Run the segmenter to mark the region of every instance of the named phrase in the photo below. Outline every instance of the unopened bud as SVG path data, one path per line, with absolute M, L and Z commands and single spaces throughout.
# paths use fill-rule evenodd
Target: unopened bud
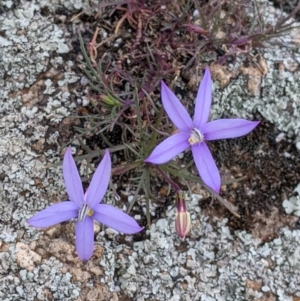
M 177 203 L 176 202 L 177 212 L 175 218 L 175 225 L 176 231 L 181 238 L 185 238 L 185 237 L 188 233 L 190 231 L 191 225 L 191 221 L 189 212 L 186 209 L 186 205 L 184 197 L 184 194 L 181 190 L 178 194 Z
M 103 102 L 107 105 L 113 107 L 115 106 L 120 107 L 121 105 L 120 101 L 112 96 L 112 95 L 108 94 L 110 95 L 101 95 L 100 98 L 102 101 Z

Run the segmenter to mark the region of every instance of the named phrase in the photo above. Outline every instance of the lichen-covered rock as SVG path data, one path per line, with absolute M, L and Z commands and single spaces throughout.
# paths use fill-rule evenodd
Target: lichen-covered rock
M 283 206 L 287 214 L 292 214 L 300 217 L 300 183 L 295 189 L 295 193 L 296 195 L 291 197 L 290 199 L 285 199 L 283 202 Z
M 147 231 L 147 239 L 134 242 L 132 237 L 124 237 L 127 245 L 117 243 L 118 233 L 110 229 L 101 230 L 99 226 L 95 227 L 95 249 L 92 259 L 87 263 L 80 262 L 76 255 L 74 245 L 74 223 L 64 224 L 49 229 L 39 230 L 28 226 L 26 220 L 38 211 L 49 205 L 65 199 L 66 195 L 58 161 L 64 147 L 68 142 L 67 133 L 73 125 L 81 123 L 71 116 L 78 103 L 88 104 L 85 91 L 75 90 L 81 76 L 75 71 L 78 63 L 69 54 L 73 47 L 71 33 L 54 18 L 57 9 L 76 15 L 83 9 L 88 14 L 96 13 L 95 7 L 91 9 L 92 4 L 99 4 L 98 0 L 72 0 L 10 1 L 0 0 L 0 200 L 0 299 L 4 301 L 24 300 L 28 301 L 39 300 L 95 300 L 116 301 L 124 298 L 141 301 L 150 300 L 170 301 L 217 300 L 296 300 L 300 299 L 299 246 L 300 230 L 285 228 L 279 230 L 278 237 L 267 240 L 268 230 L 263 240 L 256 239 L 246 231 L 230 232 L 226 219 L 220 220 L 206 217 L 199 206 L 202 196 L 194 194 L 188 204 L 192 222 L 191 232 L 184 241 L 179 239 L 174 229 L 174 209 L 166 208 L 167 216 L 154 222 Z M 299 53 L 300 35 L 297 29 L 290 34 L 282 37 L 281 43 L 296 45 L 294 49 L 276 46 L 261 50 L 259 54 L 249 53 L 250 65 L 238 57 L 236 65 L 223 66 L 209 62 L 214 79 L 214 96 L 212 118 L 226 114 L 250 119 L 257 110 L 266 120 L 275 124 L 282 134 L 278 139 L 295 136 L 296 145 L 300 150 L 300 110 Z M 299 216 L 300 207 L 298 195 L 283 201 L 285 212 Z M 264 1 L 266 5 L 266 13 L 272 25 L 281 13 Z M 112 43 L 116 52 L 122 39 L 118 38 Z M 132 196 L 130 188 L 126 193 L 129 200 Z M 152 215 L 156 208 L 152 203 L 150 210 Z M 86 86 L 86 80 L 81 80 L 81 88 Z M 110 194 L 106 202 L 113 202 Z M 139 203 L 146 204 L 142 196 Z M 108 35 L 105 28 L 102 35 Z

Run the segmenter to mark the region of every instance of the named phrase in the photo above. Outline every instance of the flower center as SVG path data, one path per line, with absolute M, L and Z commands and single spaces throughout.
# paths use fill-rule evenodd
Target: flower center
M 92 216 L 94 212 L 93 210 L 89 208 L 87 204 L 84 204 L 79 211 L 78 218 L 79 221 L 83 221 L 84 220 L 86 216 Z
M 200 143 L 204 141 L 204 136 L 198 129 L 194 128 L 193 128 L 191 132 L 190 138 L 188 140 L 191 146 L 192 145 L 193 145 L 197 143 Z

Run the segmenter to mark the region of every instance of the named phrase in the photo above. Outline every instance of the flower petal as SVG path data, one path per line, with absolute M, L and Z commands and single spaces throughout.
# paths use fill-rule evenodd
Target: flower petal
M 156 147 L 145 161 L 145 162 L 157 164 L 162 164 L 167 162 L 182 152 L 190 146 L 189 141 L 188 143 L 189 135 L 190 134 L 184 133 L 176 133 L 166 139 L 157 146 Z
M 110 205 L 104 204 L 98 204 L 93 208 L 94 212 L 93 216 L 98 222 L 116 230 L 123 233 L 129 234 L 133 234 L 137 232 L 139 232 L 144 228 L 141 228 L 138 224 L 132 217 L 120 210 Z
M 78 209 L 79 209 L 76 203 L 71 201 L 65 201 L 60 203 L 52 205 L 43 210 L 39 212 L 27 221 L 29 225 L 39 228 L 43 228 L 47 227 L 66 221 L 75 217 L 78 215 Z
M 76 249 L 78 256 L 82 261 L 90 259 L 92 255 L 94 247 L 94 234 L 93 221 L 91 217 L 87 216 L 86 216 L 83 221 L 77 221 L 76 226 L 75 232 L 76 236 Z
M 84 194 L 81 180 L 74 160 L 71 153 L 71 149 L 67 148 L 63 161 L 63 174 L 67 192 L 69 197 L 71 201 L 75 202 L 80 208 L 84 201 Z
M 201 143 L 192 145 L 192 151 L 194 160 L 200 176 L 204 183 L 210 187 L 212 189 L 218 194 L 219 194 L 221 184 L 221 180 L 219 172 L 210 151 L 206 144 L 203 142 Z
M 193 128 L 193 124 L 192 120 L 184 106 L 182 104 L 174 94 L 166 85 L 162 80 L 161 83 L 161 97 L 164 108 L 168 115 L 168 116 L 172 121 L 176 127 L 182 131 L 189 131 Z
M 253 130 L 260 122 L 258 121 L 250 121 L 243 119 L 222 119 L 216 120 L 203 125 L 201 129 L 205 140 L 212 140 L 232 138 L 239 137 L 247 134 Z
M 196 100 L 194 116 L 194 126 L 197 128 L 201 129 L 202 125 L 203 125 L 207 122 L 210 112 L 211 105 L 212 99 L 212 84 L 210 71 L 206 67 L 204 76 L 200 84 L 197 95 Z
M 102 160 L 98 166 L 93 176 L 90 184 L 87 191 L 86 196 L 86 204 L 88 204 L 91 209 L 97 204 L 101 202 L 107 190 L 109 182 L 111 175 L 111 159 L 110 154 L 108 150 L 106 150 L 104 156 Z

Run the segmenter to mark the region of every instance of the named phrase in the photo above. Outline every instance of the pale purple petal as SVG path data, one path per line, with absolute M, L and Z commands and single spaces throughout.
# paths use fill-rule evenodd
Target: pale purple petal
M 94 232 L 93 221 L 91 217 L 87 216 L 86 216 L 83 221 L 77 221 L 76 226 L 75 232 L 76 236 L 76 249 L 78 256 L 82 261 L 89 260 L 91 257 L 93 252 L 94 246 Z
M 211 105 L 212 99 L 212 83 L 211 76 L 210 72 L 208 68 L 205 68 L 205 73 L 200 84 L 197 95 L 196 100 L 194 116 L 194 125 L 195 127 L 200 129 L 202 125 L 203 125 L 207 122 L 210 112 Z
M 177 133 L 169 137 L 162 142 L 154 149 L 150 155 L 150 156 L 144 161 L 148 163 L 159 164 L 163 164 L 169 161 L 175 157 L 189 147 L 190 145 L 188 141 L 190 135 L 186 133 Z
M 84 194 L 81 180 L 74 160 L 71 153 L 71 149 L 67 148 L 63 161 L 63 174 L 67 192 L 70 200 L 76 203 L 80 208 L 83 203 L 84 201 Z
M 93 218 L 95 219 L 100 223 L 111 228 L 123 233 L 129 234 L 133 234 L 137 232 L 139 232 L 144 228 L 141 228 L 138 224 L 132 217 L 120 210 L 110 205 L 104 204 L 98 204 L 94 207 L 94 211 Z
M 209 149 L 206 144 L 203 142 L 201 143 L 192 145 L 192 151 L 194 160 L 200 176 L 204 183 L 212 189 L 218 194 L 220 190 L 221 182 L 220 174 Z
M 96 204 L 100 203 L 104 196 L 107 190 L 109 182 L 111 175 L 111 161 L 110 154 L 108 150 L 106 150 L 104 156 L 102 160 L 98 166 L 93 176 L 90 184 L 87 191 L 86 196 L 86 202 L 92 210 Z
M 218 120 L 212 121 L 202 126 L 201 130 L 205 140 L 214 140 L 232 138 L 239 137 L 247 134 L 253 130 L 259 123 L 259 121 L 250 121 L 243 119 L 222 119 Z
M 166 85 L 162 80 L 161 83 L 161 97 L 163 105 L 164 108 L 167 113 L 168 116 L 172 121 L 176 127 L 182 131 L 187 131 L 187 132 L 193 128 L 193 124 L 192 120 L 184 106 L 182 104 L 174 94 Z
M 54 225 L 71 219 L 77 216 L 78 214 L 78 209 L 79 209 L 76 203 L 71 201 L 65 201 L 57 204 L 52 205 L 43 210 L 39 212 L 27 221 L 28 224 L 34 227 L 41 228 L 49 227 Z

